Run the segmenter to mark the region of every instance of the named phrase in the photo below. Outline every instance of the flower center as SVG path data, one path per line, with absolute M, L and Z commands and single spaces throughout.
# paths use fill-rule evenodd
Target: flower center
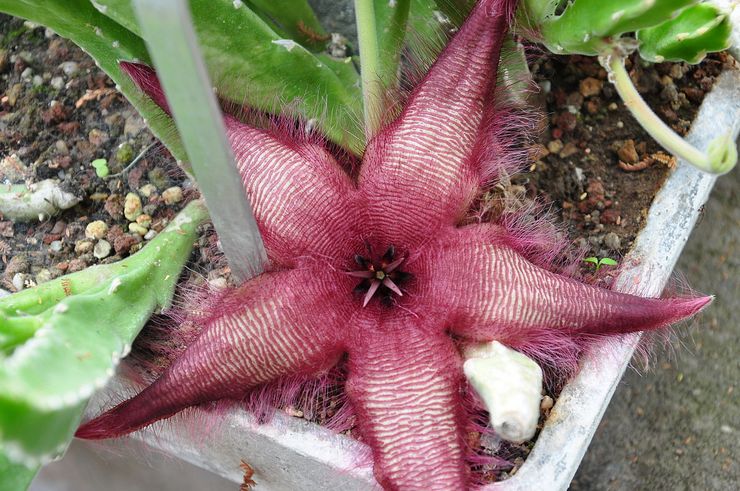
M 363 307 L 367 305 L 373 297 L 377 297 L 386 305 L 391 305 L 394 295 L 403 296 L 400 286 L 409 279 L 411 275 L 400 270 L 401 264 L 405 261 L 405 257 L 396 257 L 395 248 L 391 245 L 381 258 L 375 260 L 368 246 L 368 256 L 356 255 L 354 259 L 359 269 L 347 272 L 348 275 L 362 279 L 355 288 L 355 292 L 364 293 Z

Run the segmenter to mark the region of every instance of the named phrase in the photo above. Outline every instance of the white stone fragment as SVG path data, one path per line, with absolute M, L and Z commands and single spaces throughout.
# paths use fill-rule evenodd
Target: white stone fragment
M 522 442 L 534 437 L 539 417 L 542 386 L 542 371 L 536 363 L 526 356 L 495 341 L 490 342 L 471 344 L 465 347 L 464 352 L 465 361 L 463 367 L 467 379 L 483 401 L 489 411 L 491 423 L 494 429 L 503 439 L 515 442 Z
M 67 209 L 77 204 L 81 200 L 74 195 L 61 189 L 58 182 L 52 179 L 48 179 L 31 185 L 21 192 L 0 192 L 0 213 L 8 219 L 15 221 L 27 221 L 34 220 L 42 216 L 53 216 L 61 210 Z

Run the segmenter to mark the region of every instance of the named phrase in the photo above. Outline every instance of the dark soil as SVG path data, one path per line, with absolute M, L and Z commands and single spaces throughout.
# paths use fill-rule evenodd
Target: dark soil
M 190 184 L 169 157 L 169 153 L 151 135 L 141 117 L 115 89 L 113 82 L 75 45 L 40 27 L 5 16 L 0 16 L 0 160 L 14 155 L 22 164 L 20 172 L 8 175 L 0 165 L 0 184 L 32 183 L 51 178 L 58 179 L 63 189 L 70 191 L 82 199 L 79 205 L 50 219 L 33 223 L 16 223 L 0 218 L 0 254 L 2 258 L 0 287 L 14 291 L 96 264 L 116 261 L 136 251 L 159 230 L 194 193 Z M 138 233 L 129 229 L 131 222 L 124 217 L 124 203 L 128 193 L 136 193 L 142 199 L 143 213 L 151 218 L 151 223 Z M 110 254 L 102 254 L 107 245 L 101 244 L 96 258 L 93 251 L 100 241 L 86 237 L 86 226 L 95 221 L 105 222 L 103 240 L 110 245 Z M 98 177 L 90 162 L 101 158 L 106 159 L 110 174 L 105 178 Z M 170 205 L 164 203 L 163 194 L 170 199 L 177 191 L 164 192 L 174 186 L 184 189 L 183 197 Z M 144 156 L 129 167 L 141 152 Z
M 47 221 L 22 224 L 0 219 L 0 280 L 4 289 L 12 292 L 100 262 L 116 261 L 138 250 L 152 234 L 143 235 L 129 229 L 131 222 L 122 215 L 125 196 L 133 192 L 142 198 L 145 213 L 153 217 L 149 230 L 159 231 L 196 192 L 161 145 L 150 146 L 155 140 L 135 110 L 114 90 L 114 85 L 79 48 L 46 30 L 6 16 L 0 16 L 0 159 L 15 154 L 27 167 L 20 181 L 32 182 L 55 177 L 82 199 L 80 204 Z M 535 152 L 529 172 L 513 177 L 510 185 L 530 197 L 551 204 L 575 245 L 587 248 L 590 256 L 620 258 L 629 250 L 656 192 L 668 174 L 673 161 L 660 152 L 660 147 L 636 124 L 606 79 L 606 74 L 594 58 L 546 56 L 533 61 L 532 72 L 543 90 L 535 96 L 549 117 L 549 126 Z M 636 85 L 653 109 L 681 134 L 686 132 L 706 92 L 729 59 L 719 54 L 694 67 L 668 63 L 645 66 L 633 62 L 631 69 Z M 500 444 L 513 466 L 485 471 L 483 478 L 492 481 L 514 475 L 534 444 L 529 442 L 521 445 Z M 196 268 L 214 282 L 223 282 L 222 271 L 212 271 L 213 235 L 204 235 L 196 247 Z M 100 241 L 86 238 L 85 228 L 96 219 L 106 224 L 105 240 L 113 247 L 109 255 L 97 258 L 92 249 Z M 99 178 L 90 162 L 105 157 L 113 177 Z M 176 185 L 185 192 L 178 202 L 166 204 L 161 194 Z M 286 412 L 322 423 L 325 413 L 308 415 L 289 407 Z M 643 170 L 627 171 L 622 169 L 646 160 L 655 162 Z M 142 151 L 145 156 L 123 171 Z M 543 422 L 550 410 L 543 406 Z
M 541 142 L 540 157 L 530 168 L 530 172 L 514 180 L 527 186 L 530 195 L 552 203 L 560 214 L 571 238 L 579 245 L 585 245 L 593 256 L 619 258 L 628 251 L 642 226 L 654 196 L 675 163 L 632 117 L 608 81 L 606 72 L 593 57 L 570 56 L 549 56 L 532 63 L 533 76 L 543 89 L 539 95 L 549 117 L 549 128 Z M 632 58 L 630 74 L 638 90 L 657 114 L 678 133 L 683 135 L 687 132 L 706 91 L 710 89 L 726 63 L 732 63 L 731 57 L 721 54 L 711 56 L 698 66 L 669 63 L 641 65 L 636 56 Z M 627 172 L 620 166 L 620 160 L 631 166 L 642 161 L 655 162 L 644 170 Z

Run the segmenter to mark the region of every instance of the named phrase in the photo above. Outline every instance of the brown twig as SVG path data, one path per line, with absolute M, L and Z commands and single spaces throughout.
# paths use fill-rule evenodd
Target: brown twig
M 315 42 L 319 42 L 328 41 L 332 36 L 328 34 L 322 35 L 318 33 L 314 30 L 306 25 L 302 20 L 299 20 L 297 24 L 298 30 L 312 41 Z
M 676 158 L 663 152 L 660 151 L 647 156 L 638 162 L 633 164 L 624 162 L 621 159 L 618 164 L 621 169 L 625 171 L 632 172 L 643 170 L 651 166 L 655 163 L 660 163 L 672 169 L 676 164 Z
M 256 482 L 252 479 L 254 474 L 254 469 L 247 463 L 242 459 L 240 463 L 240 468 L 244 471 L 243 482 L 240 486 L 240 491 L 251 491 L 256 484 Z

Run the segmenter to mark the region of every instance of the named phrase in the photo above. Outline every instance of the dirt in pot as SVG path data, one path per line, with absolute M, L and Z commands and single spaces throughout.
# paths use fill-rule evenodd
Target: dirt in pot
M 116 90 L 114 85 L 79 48 L 41 27 L 0 16 L 0 157 L 4 183 L 36 182 L 50 178 L 58 179 L 62 187 L 81 198 L 80 204 L 52 218 L 22 224 L 0 219 L 1 288 L 13 292 L 95 264 L 115 261 L 134 252 L 156 234 L 197 191 L 147 129 L 142 119 Z M 548 127 L 535 150 L 529 172 L 511 177 L 510 181 L 491 192 L 494 198 L 513 194 L 526 199 L 550 204 L 574 246 L 587 249 L 590 256 L 620 259 L 630 248 L 645 219 L 654 196 L 675 162 L 637 125 L 608 82 L 606 74 L 594 58 L 546 56 L 532 62 L 532 73 L 541 90 L 534 97 L 546 112 Z M 680 134 L 686 133 L 704 96 L 730 58 L 716 54 L 697 66 L 666 63 L 646 66 L 633 58 L 629 67 L 636 85 L 653 109 Z M 508 462 L 476 468 L 480 481 L 493 482 L 515 475 L 537 439 L 519 445 L 502 442 L 483 433 L 468 435 L 482 454 L 502 456 Z M 215 234 L 205 232 L 196 247 L 190 282 L 226 286 L 229 272 L 218 259 Z M 343 400 L 341 383 L 332 381 L 309 405 L 313 410 L 290 406 L 281 409 L 291 415 L 325 425 L 341 411 Z M 556 401 L 562 381 L 550 374 L 551 383 L 542 404 L 541 427 Z M 597 278 L 585 262 L 581 272 L 586 280 L 609 286 L 608 266 Z M 155 356 L 146 347 L 154 332 L 151 328 L 137 342 L 139 358 Z M 165 358 L 146 362 L 150 377 L 165 366 Z M 183 344 L 158 338 L 157 342 L 170 344 L 169 353 L 182 349 Z M 108 176 L 92 165 L 96 159 L 105 159 Z

